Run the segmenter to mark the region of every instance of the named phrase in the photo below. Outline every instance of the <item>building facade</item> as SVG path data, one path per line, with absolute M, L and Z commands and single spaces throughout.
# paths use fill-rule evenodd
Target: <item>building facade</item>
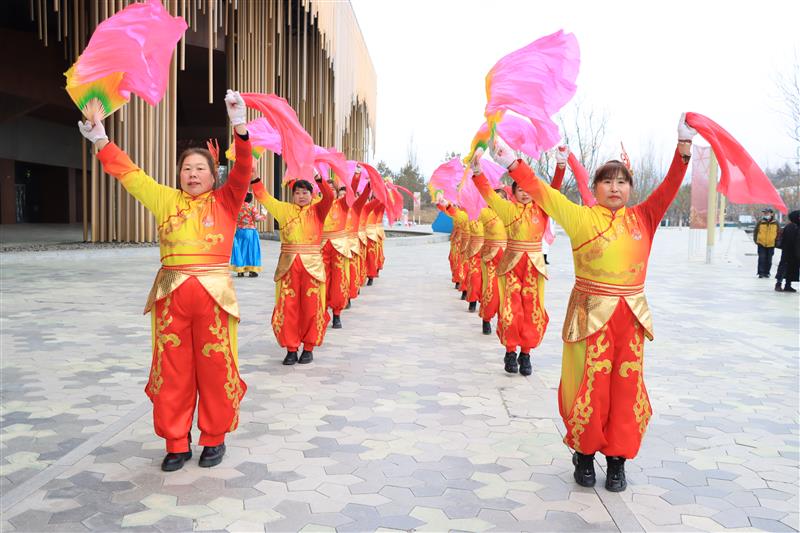
M 317 145 L 341 149 L 349 159 L 366 160 L 375 143 L 376 75 L 351 3 L 308 0 L 161 0 L 173 15 L 182 15 L 190 26 L 174 51 L 167 96 L 154 108 L 136 97 L 104 121 L 110 138 L 123 148 L 138 165 L 159 182 L 174 187 L 177 181 L 177 156 L 188 146 L 205 146 L 208 139 L 218 139 L 223 153 L 231 137 L 223 100 L 226 88 L 249 92 L 273 93 L 286 98 Z M 0 12 L 0 43 L 6 51 L 10 74 L 0 79 L 0 223 L 9 224 L 20 222 L 83 223 L 84 241 L 154 242 L 157 238 L 154 219 L 108 175 L 104 174 L 75 127 L 80 115 L 64 89 L 66 71 L 82 52 L 97 24 L 133 2 L 129 0 L 4 0 Z M 280 157 L 268 152 L 257 163 L 258 171 L 273 193 L 280 197 L 284 166 Z M 262 223 L 262 230 L 272 229 L 272 219 Z

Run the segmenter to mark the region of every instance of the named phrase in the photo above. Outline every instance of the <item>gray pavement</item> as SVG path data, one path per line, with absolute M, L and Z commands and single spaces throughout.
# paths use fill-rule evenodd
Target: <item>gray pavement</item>
M 568 241 L 561 234 L 553 246 L 546 302 L 551 321 L 543 345 L 535 352 L 533 377 L 504 375 L 498 339 L 481 335 L 479 317 L 469 314 L 449 281 L 446 243 L 434 237 L 387 239 L 387 268 L 343 316 L 344 330 L 330 330 L 312 365 L 285 367 L 268 324 L 275 290 L 271 278 L 277 257 L 278 243 L 263 241 L 265 276 L 235 280 L 243 315 L 239 339 L 241 372 L 250 389 L 242 404 L 240 429 L 228 438 L 228 454 L 220 467 L 201 469 L 194 460 L 176 474 L 159 471 L 164 444 L 152 434 L 150 405 L 143 392 L 149 365 L 149 319 L 140 313 L 158 263 L 157 248 L 1 254 L 0 258 L 2 381 L 1 449 L 2 531 L 191 531 L 361 531 L 384 530 L 541 531 L 798 530 L 798 313 L 798 295 L 772 292 L 772 281 L 755 279 L 755 249 L 744 232 L 726 229 L 713 265 L 687 260 L 689 230 L 665 229 L 656 238 L 646 291 L 655 317 L 656 341 L 645 344 L 647 385 L 654 412 L 639 458 L 628 464 L 629 490 L 618 495 L 605 492 L 601 462 L 596 490 L 576 487 L 555 400 L 560 364 L 560 330 L 573 273 Z

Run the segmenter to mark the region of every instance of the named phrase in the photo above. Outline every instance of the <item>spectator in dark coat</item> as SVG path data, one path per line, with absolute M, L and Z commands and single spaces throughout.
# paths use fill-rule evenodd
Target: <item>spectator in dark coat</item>
M 800 242 L 798 241 L 800 230 L 800 211 L 796 210 L 788 214 L 790 222 L 783 229 L 780 240 L 780 247 L 782 251 L 781 257 L 776 276 L 777 281 L 775 287 L 775 291 L 790 292 L 798 292 L 791 285 L 792 282 L 798 282 L 800 273 Z M 782 281 L 785 281 L 785 285 L 781 288 Z

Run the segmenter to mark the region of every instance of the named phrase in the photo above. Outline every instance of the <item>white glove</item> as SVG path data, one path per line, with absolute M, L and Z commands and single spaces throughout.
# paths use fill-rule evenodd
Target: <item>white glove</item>
M 514 163 L 517 159 L 515 152 L 506 144 L 504 140 L 497 135 L 494 136 L 494 141 L 491 145 L 490 149 L 490 153 L 493 159 L 499 164 L 505 168 L 507 168 Z
M 483 148 L 477 148 L 470 162 L 470 166 L 473 176 L 481 175 L 482 169 L 480 163 L 480 161 L 484 153 Z
M 569 148 L 566 146 L 559 146 L 555 154 L 557 165 L 562 166 L 566 165 L 568 158 L 569 153 Z
M 246 107 L 243 99 L 238 91 L 233 91 L 229 89 L 226 94 L 225 98 L 225 102 L 230 122 L 232 127 L 247 123 L 246 114 Z
M 686 113 L 682 113 L 680 119 L 678 126 L 678 141 L 692 141 L 693 137 L 698 134 L 697 130 L 688 125 L 685 121 L 686 117 Z
M 99 120 L 93 124 L 87 120 L 86 122 L 78 121 L 79 132 L 88 140 L 94 144 L 95 143 L 100 140 L 108 140 L 108 137 L 105 131 L 102 121 Z

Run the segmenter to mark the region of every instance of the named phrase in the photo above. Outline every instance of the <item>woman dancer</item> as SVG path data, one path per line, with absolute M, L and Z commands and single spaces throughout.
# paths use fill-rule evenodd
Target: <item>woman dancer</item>
M 238 427 L 240 403 L 247 389 L 238 372 L 237 335 L 239 309 L 228 267 L 238 214 L 247 190 L 252 164 L 251 147 L 247 137 L 245 104 L 240 94 L 229 90 L 224 100 L 234 132 L 235 164 L 226 183 L 215 190 L 217 175 L 213 157 L 206 149 L 190 148 L 182 153 L 178 165 L 180 189 L 175 189 L 158 183 L 136 166 L 118 146 L 108 140 L 102 123 L 78 123 L 81 134 L 93 143 L 105 171 L 115 177 L 127 191 L 146 207 L 157 219 L 162 264 L 145 306 L 145 313 L 151 312 L 153 337 L 152 367 L 145 391 L 153 403 L 153 420 L 156 434 L 165 439 L 167 453 L 160 468 L 165 471 L 178 471 L 191 456 L 191 428 L 196 404 L 198 408 L 199 443 L 204 446 L 199 463 L 202 468 L 220 464 L 225 453 L 225 435 Z

